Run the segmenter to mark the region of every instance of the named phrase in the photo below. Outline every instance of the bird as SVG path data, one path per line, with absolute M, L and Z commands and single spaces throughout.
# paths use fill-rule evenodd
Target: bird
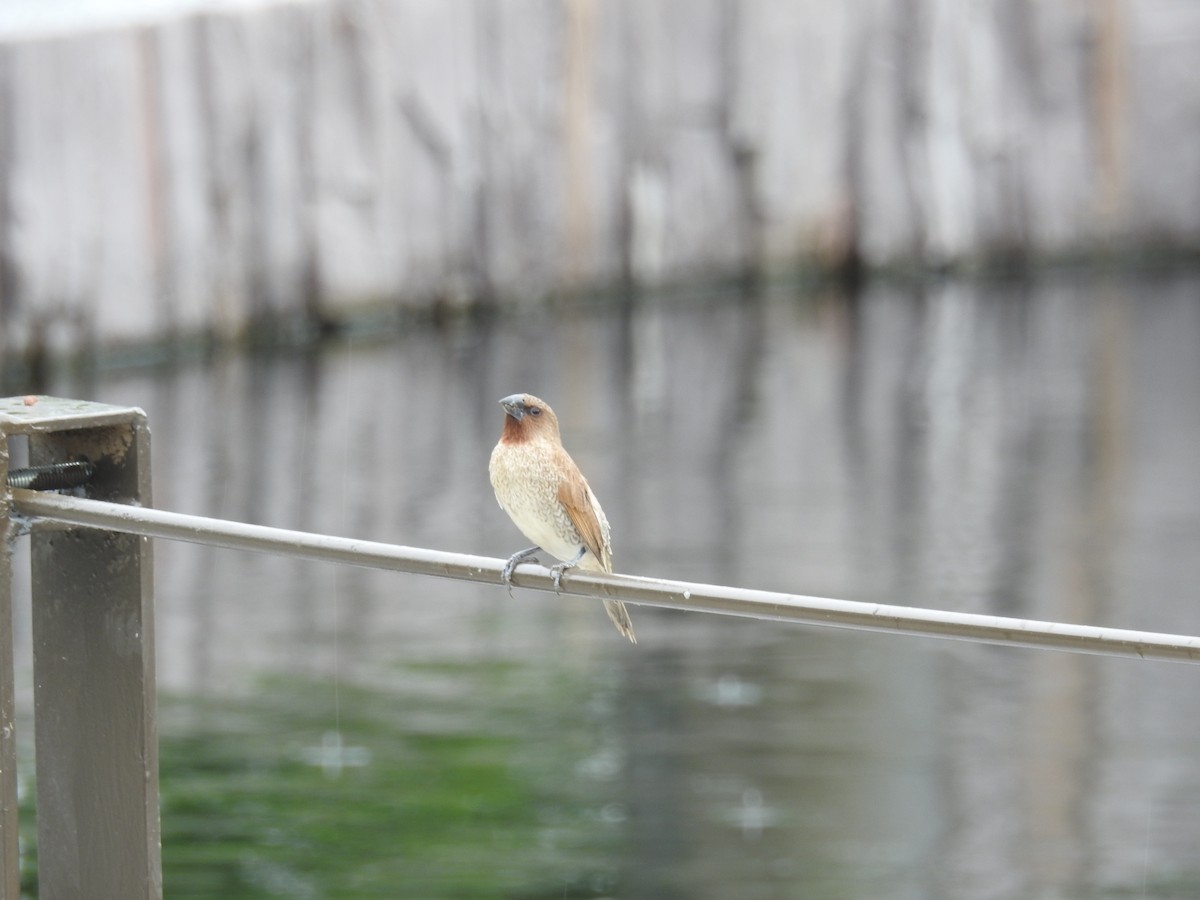
M 489 460 L 489 476 L 499 505 L 534 546 L 511 555 L 501 573 L 502 581 L 510 587 L 513 574 L 519 563 L 535 558 L 544 551 L 562 562 L 551 567 L 554 586 L 560 591 L 563 571 L 578 566 L 581 570 L 613 573 L 610 525 L 600 504 L 581 471 L 562 445 L 557 416 L 546 402 L 530 394 L 512 394 L 499 401 L 505 413 L 502 432 Z M 621 634 L 636 644 L 636 638 L 628 611 L 621 600 L 604 599 L 607 614 Z

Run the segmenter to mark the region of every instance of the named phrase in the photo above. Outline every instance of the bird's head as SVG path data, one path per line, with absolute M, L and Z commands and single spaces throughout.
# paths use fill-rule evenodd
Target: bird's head
M 542 438 L 560 441 L 558 421 L 552 409 L 543 400 L 528 394 L 514 394 L 499 400 L 506 413 L 501 441 L 505 443 L 521 443 Z

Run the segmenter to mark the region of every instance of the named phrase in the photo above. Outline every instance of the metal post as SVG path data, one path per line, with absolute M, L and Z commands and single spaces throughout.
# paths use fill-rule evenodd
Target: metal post
M 0 549 L 0 900 L 20 900 L 19 864 L 18 805 L 16 768 L 16 745 L 12 595 L 12 554 L 16 528 L 11 518 L 11 499 L 7 486 L 8 461 L 9 457 L 6 435 L 0 433 L 0 540 L 4 541 Z
M 31 545 L 39 896 L 44 899 L 76 897 L 156 900 L 162 896 L 155 696 L 151 546 L 149 539 L 116 532 L 34 523 Z M 45 465 L 87 458 L 96 468 L 87 492 L 90 497 L 120 503 L 150 504 L 149 430 L 141 410 L 41 397 L 0 401 L 0 431 L 27 434 L 31 465 Z

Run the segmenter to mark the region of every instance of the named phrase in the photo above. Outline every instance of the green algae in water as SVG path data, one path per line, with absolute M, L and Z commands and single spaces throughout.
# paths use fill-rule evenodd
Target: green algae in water
M 617 879 L 614 827 L 593 812 L 604 805 L 603 786 L 577 776 L 580 759 L 591 752 L 591 736 L 578 726 L 579 698 L 560 672 L 540 685 L 523 677 L 510 678 L 506 667 L 490 665 L 411 671 L 413 690 L 380 690 L 343 684 L 338 689 L 337 731 L 330 683 L 287 679 L 270 679 L 253 697 L 232 701 L 171 701 L 164 703 L 160 758 L 165 895 L 172 897 L 340 897 L 593 897 L 610 893 Z

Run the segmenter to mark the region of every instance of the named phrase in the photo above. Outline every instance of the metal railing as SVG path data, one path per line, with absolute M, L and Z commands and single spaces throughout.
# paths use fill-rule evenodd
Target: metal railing
M 168 539 L 499 585 L 504 560 L 288 530 L 157 510 L 150 507 L 149 435 L 142 411 L 44 398 L 0 400 L 0 514 L 10 538 L 0 560 L 0 663 L 0 900 L 18 900 L 10 558 L 14 534 L 32 531 L 35 698 L 40 885 L 46 896 L 78 895 L 71 885 L 87 885 L 90 896 L 161 898 L 154 684 L 153 615 L 150 539 Z M 1200 662 L 1200 637 L 952 612 L 622 575 L 576 573 L 564 577 L 561 594 L 699 612 L 1146 659 Z M 73 479 L 87 466 L 89 498 L 43 493 L 13 484 L 61 486 L 51 478 L 56 464 Z M 8 480 L 7 436 L 27 434 L 34 468 Z M 513 577 L 516 586 L 554 591 L 549 569 L 523 564 Z
M 900 633 L 1104 655 L 1200 663 L 1200 637 L 1195 637 L 853 601 L 618 574 L 604 576 L 572 571 L 563 577 L 560 594 L 580 597 L 614 599 L 641 605 L 775 621 Z M 503 559 L 345 538 L 23 490 L 13 490 L 15 511 L 36 520 L 158 538 L 477 582 L 499 584 Z M 525 563 L 514 573 L 513 585 L 536 590 L 555 591 L 549 569 Z

